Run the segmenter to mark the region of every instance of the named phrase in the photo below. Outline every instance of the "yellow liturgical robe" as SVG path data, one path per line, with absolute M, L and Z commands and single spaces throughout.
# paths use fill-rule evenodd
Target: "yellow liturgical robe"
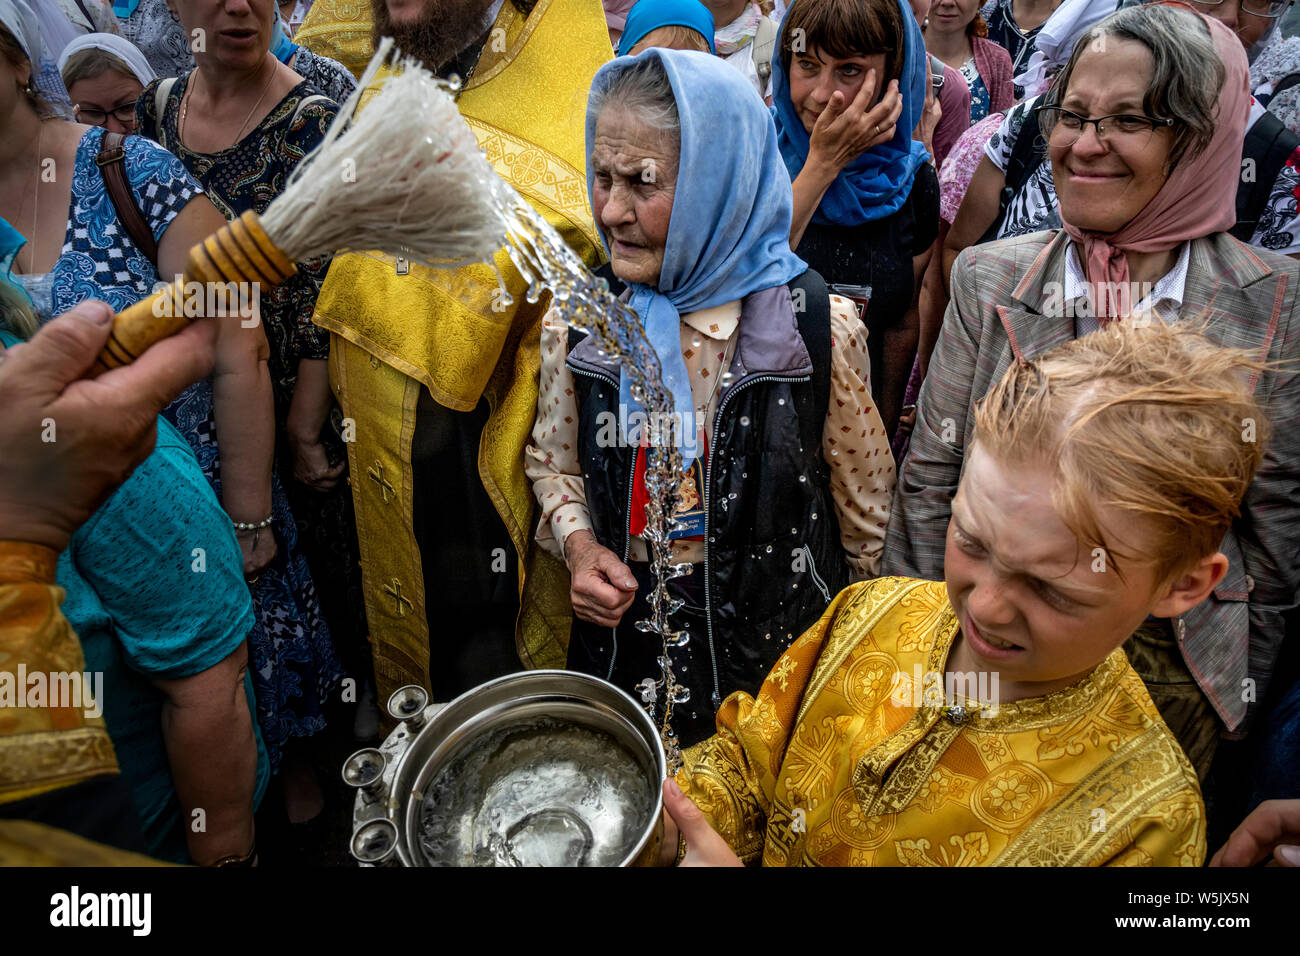
M 773 866 L 1200 865 L 1205 857 L 1205 815 L 1196 776 L 1119 648 L 1090 675 L 1054 694 L 991 706 L 947 698 L 939 685 L 958 626 L 943 583 L 887 577 L 849 587 L 838 596 L 821 619 L 792 645 L 773 668 L 756 699 L 739 692 L 726 699 L 717 715 L 718 734 L 687 751 L 677 780 L 742 859 Z
M 504 307 L 493 270 L 485 265 L 441 272 L 410 264 L 407 274 L 398 274 L 394 258 L 376 252 L 335 257 L 319 296 L 314 321 L 331 332 L 330 381 L 356 439 L 347 444 L 366 607 L 380 700 L 405 683 L 430 687 L 429 637 L 421 558 L 414 531 L 411 449 L 420 390 L 450 410 L 471 411 L 485 398 L 490 412 L 479 447 L 478 475 L 513 541 L 520 562 L 521 606 L 515 640 L 523 666 L 563 667 L 570 624 L 567 569 L 534 543 L 534 501 L 522 463 L 536 411 L 541 320 L 549 305 L 549 295 L 528 304 L 525 283 L 502 251 L 495 259 L 514 304 Z M 603 250 L 590 212 L 585 179 L 585 103 L 594 73 L 612 54 L 601 6 L 596 0 L 540 0 L 526 18 L 505 0 L 477 66 L 458 99 L 459 110 L 491 163 L 551 224 L 588 265 L 598 264 Z
M 373 22 L 369 0 L 315 0 L 294 37 L 294 41 L 318 55 L 334 59 L 341 63 L 359 80 L 373 54 Z

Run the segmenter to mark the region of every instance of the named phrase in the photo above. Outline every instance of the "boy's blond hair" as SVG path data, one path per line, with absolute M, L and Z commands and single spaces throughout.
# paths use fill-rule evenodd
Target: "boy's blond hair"
M 977 406 L 973 441 L 1004 462 L 1048 462 L 1058 475 L 1052 499 L 1066 526 L 1090 548 L 1103 547 L 1113 567 L 1115 557 L 1154 568 L 1157 582 L 1166 583 L 1218 548 L 1261 461 L 1269 426 L 1253 394 L 1253 384 L 1265 367 L 1243 351 L 1224 347 L 1207 338 L 1195 324 L 1136 326 L 1117 322 L 1035 359 L 1015 364 Z M 1125 553 L 1102 531 L 1100 512 L 1112 508 L 1131 518 L 1147 537 L 1143 551 Z

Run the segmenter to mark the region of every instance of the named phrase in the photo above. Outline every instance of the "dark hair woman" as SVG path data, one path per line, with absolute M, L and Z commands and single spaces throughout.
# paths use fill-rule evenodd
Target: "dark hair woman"
M 795 186 L 791 247 L 832 285 L 859 300 L 870 341 L 870 387 L 890 434 L 896 426 L 917 342 L 917 295 L 938 225 L 938 181 L 925 147 L 911 138 L 925 103 L 929 67 L 919 27 L 907 3 L 896 0 L 797 0 L 786 13 L 778 40 L 779 55 L 773 65 L 773 111 L 781 154 Z

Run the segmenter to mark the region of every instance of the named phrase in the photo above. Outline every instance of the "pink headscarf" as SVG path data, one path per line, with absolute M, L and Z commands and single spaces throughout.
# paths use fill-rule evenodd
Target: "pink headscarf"
M 1236 193 L 1241 173 L 1240 159 L 1251 100 L 1248 84 L 1249 71 L 1247 57 L 1239 39 L 1225 25 L 1178 4 L 1204 21 L 1227 74 L 1219 95 L 1211 142 L 1192 159 L 1180 161 L 1158 192 L 1136 216 L 1115 233 L 1085 231 L 1065 222 L 1065 232 L 1083 247 L 1085 271 L 1095 294 L 1097 314 L 1102 321 L 1112 320 L 1129 312 L 1130 271 L 1125 253 L 1167 251 L 1191 239 L 1230 229 L 1236 222 Z

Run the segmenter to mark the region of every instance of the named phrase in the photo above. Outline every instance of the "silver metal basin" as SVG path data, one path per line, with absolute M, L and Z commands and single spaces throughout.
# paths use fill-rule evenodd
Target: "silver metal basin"
M 527 671 L 482 684 L 446 705 L 427 704 L 427 694 L 413 686 L 394 693 L 389 712 L 405 718 L 379 748 L 358 751 L 344 767 L 344 780 L 358 789 L 354 810 L 353 854 L 365 865 L 444 866 L 593 866 L 653 864 L 662 838 L 662 784 L 667 766 L 658 733 L 646 712 L 627 694 L 599 678 L 568 671 Z

